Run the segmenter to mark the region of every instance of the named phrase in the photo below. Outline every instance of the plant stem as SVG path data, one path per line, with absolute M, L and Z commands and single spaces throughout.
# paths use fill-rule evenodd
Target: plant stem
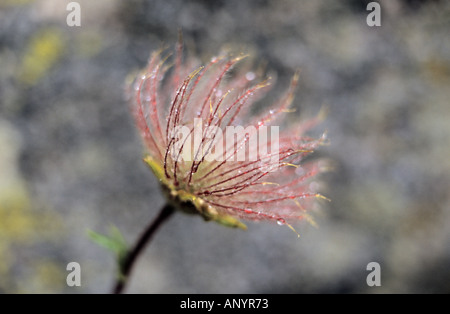
M 132 250 L 130 250 L 124 258 L 122 263 L 120 263 L 120 276 L 117 280 L 113 289 L 113 293 L 118 294 L 122 293 L 123 290 L 128 282 L 129 276 L 138 257 L 150 240 L 159 227 L 175 212 L 175 208 L 168 204 L 166 204 L 162 209 L 156 219 L 152 221 L 145 231 L 138 240 Z

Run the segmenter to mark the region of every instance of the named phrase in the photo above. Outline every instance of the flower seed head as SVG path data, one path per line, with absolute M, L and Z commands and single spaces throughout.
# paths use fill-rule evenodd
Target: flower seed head
M 291 223 L 300 219 L 306 219 L 313 223 L 308 211 L 316 198 L 325 198 L 312 189 L 318 184 L 312 181 L 320 171 L 319 163 L 315 161 L 303 162 L 304 157 L 312 152 L 324 142 L 324 138 L 314 139 L 305 135 L 306 131 L 319 122 L 320 116 L 295 126 L 280 128 L 281 119 L 290 111 L 299 74 L 295 74 L 287 91 L 268 109 L 258 114 L 253 114 L 252 105 L 261 98 L 268 89 L 269 80 L 260 80 L 256 72 L 236 66 L 245 56 L 231 57 L 221 56 L 212 58 L 210 62 L 201 67 L 193 58 L 182 63 L 182 46 L 179 42 L 173 66 L 169 65 L 168 57 L 159 51 L 152 54 L 146 68 L 139 73 L 128 86 L 127 93 L 136 123 L 148 151 L 145 161 L 159 180 L 167 200 L 182 211 L 199 214 L 206 220 L 213 220 L 225 226 L 247 228 L 240 220 L 264 220 L 291 227 Z

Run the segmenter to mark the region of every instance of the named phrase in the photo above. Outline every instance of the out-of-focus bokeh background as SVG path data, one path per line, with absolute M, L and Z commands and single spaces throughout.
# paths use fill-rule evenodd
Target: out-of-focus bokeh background
M 89 228 L 105 234 L 113 224 L 120 229 L 129 243 L 133 242 L 164 203 L 155 178 L 142 162 L 143 148 L 123 98 L 123 84 L 128 73 L 144 66 L 151 51 L 175 43 L 180 28 L 191 53 L 205 61 L 226 46 L 242 49 L 279 76 L 270 98 L 282 91 L 297 67 L 301 69 L 301 78 L 296 98 L 297 116 L 317 113 L 322 105 L 328 105 L 329 115 L 320 128 L 328 131 L 331 145 L 321 148 L 320 154 L 334 161 L 335 171 L 323 176 L 324 194 L 333 200 L 315 213 L 319 229 L 302 222 L 296 227 L 302 236 L 299 240 L 288 228 L 264 223 L 250 223 L 248 232 L 228 229 L 195 217 L 178 214 L 163 227 L 137 264 L 128 292 L 163 293 L 405 293 L 450 292 L 450 41 L 450 1 L 381 1 L 381 27 L 369 27 L 366 23 L 368 1 L 299 1 L 295 0 L 251 1 L 79 0 L 81 11 L 81 27 L 69 27 L 66 23 L 68 0 L 0 0 L 0 293 L 102 293 L 110 290 L 115 274 L 113 255 L 92 243 L 86 235 Z M 73 261 L 81 264 L 82 287 L 66 286 L 66 265 Z M 378 262 L 381 266 L 381 287 L 367 287 L 368 262 Z

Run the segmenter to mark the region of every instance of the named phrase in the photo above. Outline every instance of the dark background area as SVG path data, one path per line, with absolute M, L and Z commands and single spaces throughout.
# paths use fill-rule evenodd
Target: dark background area
M 174 44 L 181 28 L 188 53 L 206 62 L 225 47 L 250 53 L 256 64 L 264 64 L 277 80 L 267 99 L 272 99 L 284 90 L 296 69 L 302 70 L 294 106 L 298 109 L 291 122 L 317 113 L 324 104 L 330 109 L 327 118 L 319 128 L 328 132 L 331 145 L 321 148 L 319 154 L 333 160 L 335 170 L 322 177 L 322 191 L 332 202 L 314 210 L 319 229 L 302 222 L 296 227 L 302 237 L 298 239 L 288 228 L 262 223 L 249 223 L 249 231 L 234 230 L 178 213 L 158 234 L 137 265 L 128 292 L 163 293 L 450 293 L 450 196 L 450 103 L 450 41 L 450 3 L 446 1 L 379 1 L 382 10 L 381 27 L 369 27 L 366 23 L 368 1 L 177 1 L 111 0 L 81 1 L 81 27 L 69 27 L 66 22 L 68 0 L 0 0 L 0 293 L 100 293 L 109 291 L 116 273 L 113 255 L 94 244 L 87 238 L 87 229 L 106 233 L 111 225 L 117 226 L 131 244 L 164 203 L 155 178 L 142 162 L 143 148 L 123 97 L 124 82 L 129 73 L 144 66 L 151 51 Z M 66 265 L 73 261 L 81 263 L 82 287 L 66 286 Z M 366 266 L 370 261 L 381 264 L 382 287 L 368 287 Z

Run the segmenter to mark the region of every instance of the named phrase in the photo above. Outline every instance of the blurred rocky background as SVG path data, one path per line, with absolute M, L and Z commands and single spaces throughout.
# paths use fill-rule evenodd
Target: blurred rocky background
M 323 176 L 323 193 L 333 200 L 315 213 L 319 229 L 302 222 L 296 226 L 302 237 L 298 239 L 288 228 L 262 223 L 250 223 L 248 232 L 228 229 L 195 217 L 178 214 L 162 228 L 135 268 L 128 292 L 159 293 L 450 293 L 450 41 L 450 1 L 381 1 L 381 27 L 369 27 L 366 23 L 368 1 L 313 1 L 279 0 L 246 1 L 80 0 L 81 27 L 69 27 L 66 23 L 68 0 L 0 0 L 0 293 L 102 293 L 110 290 L 115 274 L 114 256 L 88 240 L 87 229 L 105 233 L 114 224 L 131 244 L 164 203 L 155 178 L 142 162 L 143 148 L 123 99 L 123 84 L 128 73 L 144 66 L 151 50 L 175 43 L 180 28 L 190 52 L 205 61 L 226 46 L 242 49 L 277 75 L 277 82 L 269 98 L 282 91 L 297 67 L 302 71 L 292 121 L 318 112 L 323 104 L 329 107 L 328 117 L 318 129 L 328 131 L 331 145 L 321 148 L 319 155 L 334 160 L 334 171 Z M 82 266 L 82 287 L 67 287 L 66 282 L 66 265 L 73 260 Z M 381 287 L 368 287 L 366 266 L 370 261 L 381 264 Z

